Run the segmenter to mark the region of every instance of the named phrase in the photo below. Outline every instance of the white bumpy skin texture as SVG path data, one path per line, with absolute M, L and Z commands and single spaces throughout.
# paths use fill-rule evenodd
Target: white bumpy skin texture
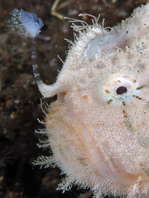
M 66 174 L 66 178 L 58 187 L 64 190 L 68 190 L 72 185 L 77 185 L 84 188 L 88 187 L 92 190 L 97 198 L 101 197 L 104 194 L 118 195 L 122 197 L 137 198 L 149 198 L 149 3 L 146 4 L 134 10 L 132 16 L 124 21 L 119 25 L 109 30 L 98 24 L 98 19 L 93 18 L 93 24 L 89 25 L 80 20 L 81 26 L 75 24 L 78 20 L 73 20 L 73 29 L 78 33 L 65 61 L 62 70 L 59 74 L 56 83 L 52 85 L 46 85 L 40 81 L 39 88 L 44 97 L 50 97 L 57 95 L 57 101 L 52 103 L 49 108 L 45 121 L 46 131 L 49 143 L 44 143 L 40 146 L 50 146 L 54 156 L 45 158 L 40 157 L 37 161 L 38 164 L 53 165 L 57 166 Z

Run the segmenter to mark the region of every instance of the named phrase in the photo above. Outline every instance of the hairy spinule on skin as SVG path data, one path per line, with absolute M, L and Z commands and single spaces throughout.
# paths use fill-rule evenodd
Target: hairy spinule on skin
M 73 185 L 78 185 L 83 188 L 88 187 L 92 190 L 97 198 L 102 197 L 102 194 L 111 194 L 115 196 L 134 198 L 149 198 L 149 32 L 149 2 L 146 5 L 136 9 L 130 17 L 117 26 L 109 30 L 98 24 L 98 20 L 93 16 L 93 24 L 89 25 L 82 21 L 74 19 L 72 27 L 79 34 L 71 48 L 61 71 L 58 76 L 56 83 L 52 85 L 45 85 L 42 81 L 38 82 L 39 89 L 44 97 L 51 97 L 57 94 L 57 101 L 52 103 L 48 109 L 48 113 L 45 119 L 45 129 L 42 133 L 46 133 L 49 141 L 39 145 L 45 147 L 51 147 L 53 154 L 50 158 L 46 157 L 39 157 L 36 163 L 43 166 L 57 165 L 66 175 L 66 179 L 59 185 L 59 189 L 68 190 Z M 75 25 L 79 21 L 81 26 Z

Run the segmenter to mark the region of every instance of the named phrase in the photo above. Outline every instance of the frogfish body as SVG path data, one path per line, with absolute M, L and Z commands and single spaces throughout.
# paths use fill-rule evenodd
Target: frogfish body
M 66 190 L 73 185 L 77 185 L 84 188 L 90 188 L 94 193 L 97 198 L 102 196 L 102 194 L 109 194 L 132 198 L 145 198 L 149 197 L 149 2 L 134 11 L 131 17 L 127 19 L 117 26 L 110 29 L 105 28 L 98 24 L 98 20 L 93 16 L 93 24 L 89 25 L 82 21 L 80 26 L 75 24 L 75 19 L 73 22 L 73 27 L 74 31 L 78 32 L 78 36 L 68 53 L 62 69 L 58 76 L 55 84 L 51 85 L 46 85 L 40 81 L 39 85 L 39 89 L 44 97 L 51 97 L 57 94 L 57 100 L 50 105 L 45 121 L 46 131 L 49 143 L 53 153 L 52 157 L 45 161 L 46 164 L 54 164 L 59 167 L 66 176 L 59 188 Z

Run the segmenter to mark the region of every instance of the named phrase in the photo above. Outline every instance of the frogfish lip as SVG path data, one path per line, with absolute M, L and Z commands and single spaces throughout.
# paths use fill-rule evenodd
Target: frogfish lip
M 102 177 L 109 180 L 109 181 L 123 185 L 133 185 L 138 182 L 137 181 L 139 177 L 139 175 L 137 174 L 132 174 L 126 171 L 124 166 L 122 164 L 119 159 L 118 159 L 114 156 L 108 156 L 108 154 L 103 151 L 102 150 L 97 144 L 97 140 L 93 137 L 92 131 L 84 123 L 80 122 L 79 116 L 77 116 L 77 120 L 79 123 L 80 128 L 81 132 L 80 135 L 81 135 L 83 140 L 86 145 L 87 151 L 89 153 L 89 157 L 94 167 L 94 171 L 97 177 Z
M 99 147 L 100 146 L 96 146 L 92 149 L 94 149 L 94 154 L 92 154 L 92 159 L 96 164 L 95 168 L 96 168 L 97 173 L 103 177 L 108 179 L 112 182 L 114 182 L 123 185 L 134 185 L 136 182 L 137 184 L 138 176 L 139 175 L 132 174 L 126 171 L 122 164 L 121 164 L 120 160 L 116 158 L 113 156 L 107 157 L 106 155 L 108 154 L 104 154 Z
M 104 177 L 106 177 L 110 180 L 117 183 L 125 185 L 133 185 L 138 182 L 137 181 L 139 176 L 139 175 L 132 174 L 127 172 L 118 159 L 114 158 L 110 158 L 108 162 L 106 163 L 107 162 L 102 162 L 104 166 L 105 166 L 108 171 L 109 172 L 104 172 Z M 104 170 L 102 168 L 102 170 L 100 172 Z

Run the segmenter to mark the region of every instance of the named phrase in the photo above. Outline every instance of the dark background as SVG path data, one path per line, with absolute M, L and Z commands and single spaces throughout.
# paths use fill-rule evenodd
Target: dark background
M 36 145 L 40 139 L 46 138 L 34 132 L 44 127 L 36 119 L 44 120 L 44 115 L 41 109 L 41 96 L 38 90 L 32 74 L 32 62 L 30 57 L 31 53 L 30 51 L 31 45 L 30 41 L 7 33 L 6 21 L 9 17 L 10 11 L 15 8 L 21 8 L 27 11 L 36 13 L 43 20 L 45 24 L 40 35 L 36 40 L 38 59 L 38 63 L 40 67 L 40 73 L 44 82 L 48 84 L 55 82 L 58 71 L 62 68 L 62 64 L 56 55 L 59 55 L 64 61 L 68 48 L 68 44 L 63 38 L 73 40 L 73 33 L 67 20 L 62 20 L 52 15 L 51 10 L 54 0 L 0 0 L 0 198 L 78 198 L 89 197 L 89 195 L 83 196 L 84 190 L 78 190 L 75 186 L 71 191 L 64 194 L 60 191 L 55 190 L 62 177 L 59 170 L 55 168 L 41 169 L 37 166 L 33 166 L 32 163 L 39 155 L 50 155 L 50 149 L 39 149 Z M 89 13 L 96 16 L 100 13 L 101 19 L 106 18 L 105 25 L 111 27 L 132 14 L 133 9 L 146 1 L 136 0 L 65 0 L 61 0 L 57 8 L 57 12 L 67 17 L 83 19 L 78 17 L 78 13 Z M 43 108 L 56 98 L 50 99 L 42 99 L 42 103 Z M 86 16 L 85 20 L 89 23 L 91 23 L 90 19 Z

